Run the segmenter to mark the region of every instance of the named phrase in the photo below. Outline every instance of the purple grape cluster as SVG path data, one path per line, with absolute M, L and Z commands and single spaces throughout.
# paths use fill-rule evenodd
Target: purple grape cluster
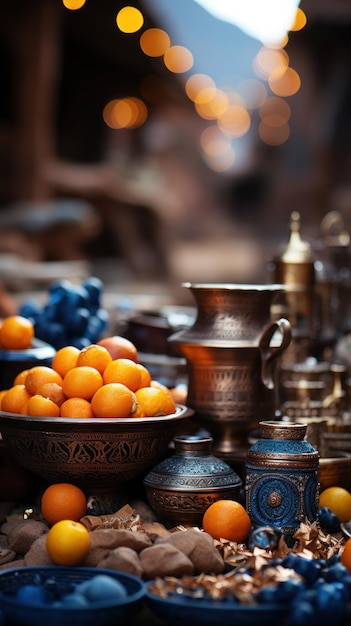
M 47 302 L 42 306 L 36 302 L 28 300 L 23 302 L 19 308 L 19 314 L 29 319 L 34 323 L 35 337 L 51 345 L 57 350 L 67 345 L 73 345 L 80 349 L 99 340 L 108 326 L 109 320 L 109 314 L 102 304 L 103 284 L 98 277 L 89 277 L 80 284 L 75 284 L 66 279 L 53 282 L 49 288 Z

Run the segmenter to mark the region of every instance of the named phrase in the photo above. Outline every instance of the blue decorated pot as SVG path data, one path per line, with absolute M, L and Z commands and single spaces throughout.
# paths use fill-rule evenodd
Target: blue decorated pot
M 252 521 L 253 527 L 265 526 L 269 525 L 282 531 L 287 536 L 293 535 L 300 525 L 301 521 L 307 520 L 311 523 L 317 519 L 319 500 L 318 470 L 319 464 L 319 452 L 305 439 L 307 424 L 293 423 L 278 421 L 262 421 L 260 425 L 260 434 L 259 438 L 248 451 L 246 459 L 246 477 L 245 481 L 246 507 Z

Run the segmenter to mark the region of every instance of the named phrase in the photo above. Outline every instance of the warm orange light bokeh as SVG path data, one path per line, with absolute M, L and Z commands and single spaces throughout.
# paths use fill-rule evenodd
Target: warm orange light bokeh
M 103 118 L 106 125 L 113 129 L 132 128 L 136 128 L 141 125 L 146 121 L 148 114 L 147 107 L 140 99 L 133 97 L 118 99 L 110 101 L 104 108 L 103 113 Z
M 217 126 L 208 126 L 201 134 L 200 139 L 200 143 L 202 148 L 206 154 L 213 157 L 218 156 L 225 154 L 232 149 L 231 142 L 228 136 L 223 135 Z
M 167 33 L 163 30 L 158 28 L 150 28 L 142 33 L 140 40 L 140 46 L 143 52 L 147 55 L 151 57 L 159 57 L 164 55 L 167 50 L 170 46 L 170 38 Z
M 212 89 L 214 94 L 216 90 L 215 81 L 207 75 L 198 73 L 194 74 L 187 79 L 185 86 L 185 90 L 188 98 L 194 102 L 197 100 L 198 94 L 206 89 Z
M 260 137 L 262 141 L 268 145 L 272 146 L 276 146 L 281 145 L 287 141 L 290 135 L 290 130 L 288 124 L 281 125 L 275 126 L 268 125 L 261 121 L 258 131 Z
M 271 126 L 279 126 L 283 125 L 287 123 L 291 116 L 291 110 L 289 105 L 286 101 L 281 98 L 277 97 L 270 97 L 263 103 L 259 109 L 259 114 L 261 119 L 266 125 Z
M 278 96 L 285 97 L 291 96 L 297 93 L 301 85 L 301 81 L 299 75 L 293 68 L 289 67 L 282 71 L 277 70 L 272 72 L 268 79 L 268 82 L 271 90 L 274 94 Z
M 306 14 L 304 12 L 299 6 L 296 11 L 295 19 L 293 24 L 290 28 L 290 31 L 298 31 L 305 27 L 307 20 Z
M 70 10 L 77 10 L 81 8 L 86 4 L 86 0 L 62 0 L 64 7 Z
M 289 59 L 288 55 L 285 50 L 277 49 L 269 49 L 265 47 L 260 49 L 256 56 L 254 60 L 253 66 L 257 75 L 263 78 L 267 78 L 272 72 L 285 69 L 289 64 Z
M 183 73 L 189 71 L 193 65 L 193 56 L 189 49 L 183 46 L 177 45 L 169 47 L 163 57 L 164 63 L 168 70 L 174 73 Z
M 144 23 L 144 19 L 143 15 L 140 10 L 132 6 L 124 6 L 118 13 L 116 17 L 116 22 L 117 26 L 122 32 L 127 33 L 134 33 L 138 31 L 142 27 Z
M 244 107 L 236 104 L 227 107 L 224 113 L 219 117 L 218 124 L 220 129 L 226 134 L 232 137 L 240 137 L 247 133 L 250 128 L 251 122 L 250 116 L 248 112 Z
M 199 92 L 199 99 L 196 99 L 195 108 L 198 113 L 202 118 L 207 119 L 215 119 L 223 115 L 227 107 L 228 101 L 225 93 L 218 89 L 213 95 L 213 97 L 206 100 L 201 98 L 202 92 Z

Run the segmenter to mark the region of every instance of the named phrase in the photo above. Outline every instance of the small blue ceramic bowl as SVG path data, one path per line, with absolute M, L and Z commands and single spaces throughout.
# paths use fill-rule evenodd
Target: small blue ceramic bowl
M 264 604 L 250 605 L 228 600 L 215 601 L 202 599 L 195 599 L 180 595 L 163 598 L 151 592 L 150 587 L 154 581 L 150 581 L 146 586 L 145 601 L 157 617 L 161 618 L 171 626 L 179 626 L 179 624 L 191 624 L 191 626 L 218 626 L 218 624 L 237 624 L 241 626 L 284 626 L 288 616 L 288 606 L 276 604 Z
M 0 573 L 0 607 L 9 623 L 19 626 L 37 626 L 43 624 L 50 624 L 50 626 L 111 626 L 131 623 L 141 605 L 145 592 L 145 583 L 137 577 L 117 571 L 99 568 L 45 566 L 43 567 L 25 567 L 6 570 Z M 86 606 L 66 606 L 60 600 L 64 594 L 70 594 L 82 583 L 89 581 L 98 575 L 106 575 L 121 584 L 126 591 L 126 595 L 100 601 L 89 602 Z M 19 601 L 17 595 L 20 588 L 23 592 L 24 586 L 34 586 L 34 591 L 26 601 Z M 43 589 L 49 596 L 50 600 L 35 600 L 35 588 L 39 588 L 40 596 Z
M 39 365 L 51 366 L 52 360 L 56 352 L 55 348 L 49 344 L 34 337 L 31 347 L 25 350 L 8 350 L 0 349 L 0 390 L 7 389 L 12 387 L 15 377 L 23 370 Z

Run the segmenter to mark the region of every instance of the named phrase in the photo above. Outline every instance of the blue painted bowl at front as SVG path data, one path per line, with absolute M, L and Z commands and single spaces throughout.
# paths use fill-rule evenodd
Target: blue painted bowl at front
M 50 626 L 109 626 L 117 624 L 132 624 L 145 594 L 146 584 L 136 577 L 125 573 L 99 568 L 76 567 L 44 566 L 42 567 L 26 567 L 9 569 L 0 573 L 0 606 L 8 622 L 19 626 L 37 626 L 43 624 L 50 624 Z M 46 591 L 57 598 L 74 591 L 79 585 L 91 580 L 98 575 L 105 575 L 120 583 L 126 591 L 126 595 L 111 599 L 90 603 L 86 606 L 66 606 L 47 600 L 46 595 L 44 602 L 39 599 L 37 603 L 33 603 L 33 596 L 26 601 L 20 602 L 17 597 L 18 590 L 30 586 Z
M 200 599 L 195 599 L 180 595 L 164 598 L 153 593 L 150 589 L 152 582 L 146 584 L 146 593 L 145 598 L 147 603 L 156 616 L 164 620 L 172 626 L 183 624 L 194 626 L 216 626 L 220 624 L 237 624 L 241 626 L 285 626 L 288 614 L 288 609 L 287 605 L 271 604 L 257 604 L 253 605 L 240 603 L 233 600 L 224 600 L 216 601 Z

